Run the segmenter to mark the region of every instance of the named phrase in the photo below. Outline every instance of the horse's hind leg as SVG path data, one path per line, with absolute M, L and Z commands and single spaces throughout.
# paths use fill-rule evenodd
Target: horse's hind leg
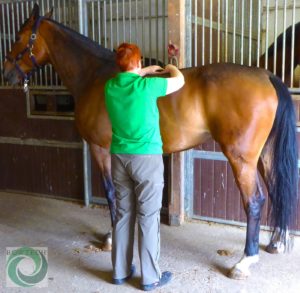
M 112 227 L 115 220 L 116 211 L 115 200 L 115 192 L 112 180 L 111 173 L 111 159 L 110 155 L 109 150 L 98 146 L 94 144 L 90 144 L 90 148 L 92 155 L 101 171 L 103 184 L 106 198 L 107 199 L 111 217 L 111 225 Z M 104 250 L 111 250 L 112 238 L 112 234 L 110 230 L 106 235 L 104 246 L 101 248 Z
M 242 196 L 244 208 L 247 216 L 247 224 L 246 241 L 244 255 L 240 261 L 231 269 L 229 276 L 235 279 L 246 279 L 250 274 L 249 268 L 254 263 L 258 262 L 259 258 L 258 254 L 259 250 L 259 236 L 260 226 L 261 212 L 265 199 L 257 174 L 257 162 L 248 159 L 244 157 L 241 154 L 237 155 L 238 152 L 231 150 L 224 151 L 232 167 L 234 175 Z

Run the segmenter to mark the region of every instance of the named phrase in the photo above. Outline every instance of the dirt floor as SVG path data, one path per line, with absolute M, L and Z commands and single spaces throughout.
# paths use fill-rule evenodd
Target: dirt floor
M 134 278 L 125 285 L 118 286 L 110 284 L 111 276 L 111 265 L 110 252 L 101 251 L 101 247 L 103 236 L 109 229 L 109 215 L 107 209 L 96 207 L 84 207 L 77 203 L 30 196 L 26 195 L 0 192 L 0 204 L 1 208 L 0 217 L 0 292 L 40 292 L 67 293 L 76 292 L 99 293 L 122 293 L 139 292 L 139 280 L 140 272 L 136 246 L 134 261 L 138 268 Z M 163 293 L 200 293 L 205 292 L 217 293 L 234 292 L 251 293 L 275 293 L 279 292 L 292 293 L 300 293 L 300 237 L 295 237 L 295 245 L 292 253 L 283 255 L 270 255 L 264 251 L 264 246 L 268 243 L 269 233 L 261 231 L 260 242 L 261 246 L 260 257 L 260 262 L 253 267 L 251 276 L 245 281 L 230 280 L 226 275 L 229 269 L 240 259 L 244 247 L 245 235 L 245 229 L 236 227 L 200 222 L 188 222 L 179 227 L 172 227 L 162 224 L 161 229 L 162 242 L 160 264 L 161 270 L 171 270 L 174 274 L 174 278 L 169 285 L 155 291 Z M 48 247 L 48 286 L 43 288 L 7 288 L 5 267 L 6 261 L 6 247 Z

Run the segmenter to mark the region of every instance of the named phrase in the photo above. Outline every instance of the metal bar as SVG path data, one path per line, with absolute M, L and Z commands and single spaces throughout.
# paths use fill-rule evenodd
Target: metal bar
M 131 0 L 129 0 L 129 41 L 131 44 Z M 150 38 L 151 40 L 151 35 Z
M 294 60 L 295 38 L 295 18 L 296 4 L 296 0 L 293 1 L 293 5 L 292 28 L 292 36 L 291 53 L 291 76 L 290 87 L 293 87 L 294 83 Z
M 87 143 L 84 139 L 83 142 L 83 164 L 84 190 L 84 194 L 85 206 L 89 205 L 90 199 L 92 198 L 91 191 L 92 193 L 91 172 L 91 160 L 89 151 Z M 84 35 L 87 35 L 87 9 L 86 2 L 83 0 L 78 0 L 78 10 L 79 28 L 79 32 Z
M 17 14 L 17 31 L 19 31 L 20 27 L 20 12 L 19 14 L 20 10 L 20 2 L 17 2 L 16 5 L 17 10 L 16 8 Z
M 212 18 L 213 4 L 213 0 L 210 0 L 210 26 L 209 37 L 210 35 L 209 44 L 209 50 L 210 48 L 209 55 L 209 62 L 211 65 L 212 61 L 212 51 L 213 47 L 212 38 Z
M 50 67 L 50 85 L 53 86 L 54 85 L 53 80 L 53 70 L 52 65 L 48 66 Z M 50 5 L 49 0 L 47 0 L 47 12 L 51 11 L 50 10 Z
M 167 51 L 166 42 L 166 19 L 167 18 L 163 17 L 162 22 L 162 30 L 163 38 L 162 42 L 163 56 L 163 62 L 166 63 L 166 49 Z M 165 12 L 166 2 L 165 0 L 162 0 L 162 11 L 161 9 L 162 16 L 165 16 Z
M 257 44 L 257 67 L 261 66 L 260 65 L 260 49 L 261 33 L 261 1 L 258 1 L 258 26 L 257 31 L 258 29 L 257 33 L 258 35 Z
M 145 51 L 145 24 L 144 26 L 145 20 L 145 1 L 142 1 L 142 42 L 143 62 L 144 64 L 145 59 L 145 55 L 144 57 Z
M 11 51 L 11 38 L 10 23 L 10 18 L 9 7 L 9 3 L 6 3 L 6 7 L 7 19 L 7 28 L 9 40 L 8 45 L 9 51 Z
M 4 39 L 3 37 L 4 43 L 3 41 L 4 49 L 4 56 L 8 55 L 7 54 L 7 44 L 6 31 L 5 16 L 4 11 L 5 5 L 3 5 L 2 12 L 2 23 L 3 31 L 3 35 Z
M 252 12 L 253 14 L 252 9 L 252 4 L 253 6 L 252 0 L 250 0 L 249 3 L 250 7 L 249 12 L 249 42 L 248 59 L 248 65 L 251 66 L 252 60 L 251 56 L 252 48 Z
M 221 9 L 220 0 L 218 0 L 218 8 L 217 25 L 217 61 L 219 64 L 220 60 L 220 54 L 221 50 L 220 49 L 220 30 L 221 14 Z
M 233 7 L 233 58 L 232 62 L 235 63 L 236 61 L 236 0 L 234 0 Z
M 88 206 L 90 203 L 91 198 L 92 200 L 92 191 L 91 172 L 91 159 L 88 145 L 86 141 L 84 139 L 83 142 L 83 158 L 84 186 L 84 198 L 85 206 Z
M 115 0 L 116 2 L 116 27 L 117 41 L 117 45 L 119 45 L 119 0 Z
M 113 50 L 113 22 L 112 24 L 113 19 L 112 0 L 110 0 L 110 36 L 111 40 L 110 45 L 111 50 Z
M 197 20 L 198 14 L 198 1 L 196 0 L 194 0 L 194 4 L 195 8 L 194 15 L 195 20 L 194 21 L 194 66 L 197 66 L 198 64 L 198 56 L 197 52 L 198 46 L 198 35 L 197 37 L 198 29 L 198 24 Z M 202 47 L 202 44 L 201 45 Z
M 225 3 L 225 62 L 228 62 L 228 0 L 226 0 Z
M 192 150 L 189 150 L 184 152 L 184 156 L 185 160 L 184 165 L 184 180 L 185 184 L 184 185 L 185 189 L 184 191 L 184 195 L 185 203 L 184 201 L 185 212 L 189 218 L 191 218 L 193 214 L 194 198 L 193 194 L 194 178 L 194 174 L 193 161 L 191 157 L 191 154 Z
M 66 25 L 66 19 L 67 21 L 66 12 L 67 10 L 66 9 L 67 5 L 66 7 L 66 0 L 63 0 L 63 24 Z M 82 5 L 81 3 L 80 5 Z
M 138 29 L 138 0 L 136 0 L 135 3 L 135 14 L 136 12 L 135 17 L 135 34 L 136 38 L 135 41 L 138 45 L 139 44 Z
M 206 64 L 205 63 L 205 0 L 202 0 L 202 45 L 201 43 L 202 47 L 202 65 Z
M 2 57 L 3 48 L 2 47 L 2 39 L 5 40 L 5 36 L 1 31 L 0 29 L 0 66 L 1 72 L 3 72 L 3 61 L 4 61 Z M 1 84 L 4 85 L 4 77 L 2 73 L 1 75 Z M 2 12 L 3 10 L 3 5 L 2 7 Z M 3 22 L 3 17 L 2 20 Z M 4 57 L 5 59 L 5 54 Z
M 241 9 L 242 9 L 241 14 L 241 49 L 240 53 L 241 57 L 240 62 L 243 66 L 244 56 L 244 21 L 245 23 L 244 17 L 244 13 L 245 9 L 244 0 L 242 0 L 242 4 Z
M 266 28 L 265 45 L 265 69 L 268 69 L 268 45 L 269 41 L 268 43 L 269 37 L 269 0 L 267 0 L 266 11 L 267 9 L 266 20 Z
M 92 17 L 91 21 L 92 25 L 92 38 L 95 42 L 95 9 L 94 5 L 95 3 L 93 0 L 91 3 L 91 11 Z
M 283 43 L 282 60 L 282 80 L 284 83 L 285 79 L 285 66 L 286 50 L 286 13 L 286 0 L 284 0 L 284 12 L 283 29 Z
M 11 3 L 11 9 L 12 25 L 12 39 L 14 43 L 15 41 L 16 32 L 15 23 L 15 14 L 14 3 Z
M 149 49 L 150 65 L 152 65 L 152 60 L 151 62 L 152 54 L 152 11 L 151 9 L 152 5 L 151 0 L 149 0 L 149 28 Z
M 54 16 L 54 19 L 58 19 L 58 22 L 61 22 L 61 3 L 60 1 L 62 0 L 57 0 L 57 6 L 54 4 L 56 3 L 53 3 L 53 7 L 58 7 L 57 8 L 57 15 L 55 12 Z M 59 80 L 58 75 L 55 71 L 55 82 L 56 88 L 59 84 Z
M 193 159 L 194 158 L 203 159 L 212 160 L 227 161 L 227 159 L 222 152 L 207 151 L 193 150 L 191 154 Z
M 184 67 L 191 67 L 192 65 L 192 1 L 190 0 L 186 2 L 185 10 L 186 16 L 185 14 L 186 22 L 185 41 L 185 50 Z
M 106 21 L 107 23 L 106 11 L 107 7 L 106 9 L 106 1 L 104 1 L 103 4 L 103 22 L 104 38 L 104 47 L 107 48 L 107 28 Z
M 278 0 L 275 0 L 275 13 L 274 30 L 274 48 L 273 53 L 274 51 L 273 62 L 273 72 L 276 76 L 277 66 L 277 39 L 278 31 L 277 33 L 278 21 Z M 267 46 L 266 47 L 267 49 Z
M 123 0 L 122 5 L 123 5 L 122 7 L 123 11 L 122 13 L 123 21 L 123 42 L 125 42 L 125 31 L 126 27 L 125 14 L 125 0 Z
M 158 55 L 159 49 L 159 29 L 158 8 L 158 0 L 156 0 L 155 3 L 156 11 L 155 9 L 156 17 L 156 64 L 158 63 L 158 59 L 159 59 Z
M 99 0 L 97 3 L 97 19 L 98 29 L 97 27 L 98 31 L 98 42 L 101 46 L 102 41 L 101 43 L 101 6 L 100 6 L 101 4 Z

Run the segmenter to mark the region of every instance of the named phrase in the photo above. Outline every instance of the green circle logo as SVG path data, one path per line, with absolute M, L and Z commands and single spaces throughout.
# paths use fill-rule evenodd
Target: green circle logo
M 47 261 L 44 255 L 41 251 L 28 247 L 23 247 L 12 251 L 7 260 L 6 268 L 7 274 L 11 281 L 17 285 L 23 287 L 32 287 L 36 285 L 42 281 L 45 277 L 47 275 L 48 265 Z M 32 273 L 24 273 L 24 269 L 28 261 L 32 263 L 33 261 L 34 269 Z

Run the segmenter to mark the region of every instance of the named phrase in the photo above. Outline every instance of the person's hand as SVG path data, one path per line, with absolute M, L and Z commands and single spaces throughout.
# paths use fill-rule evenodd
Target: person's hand
M 153 66 L 149 66 L 141 69 L 140 75 L 142 76 L 154 74 L 162 74 L 160 73 L 164 71 L 164 69 L 163 68 L 157 65 L 151 65 Z

